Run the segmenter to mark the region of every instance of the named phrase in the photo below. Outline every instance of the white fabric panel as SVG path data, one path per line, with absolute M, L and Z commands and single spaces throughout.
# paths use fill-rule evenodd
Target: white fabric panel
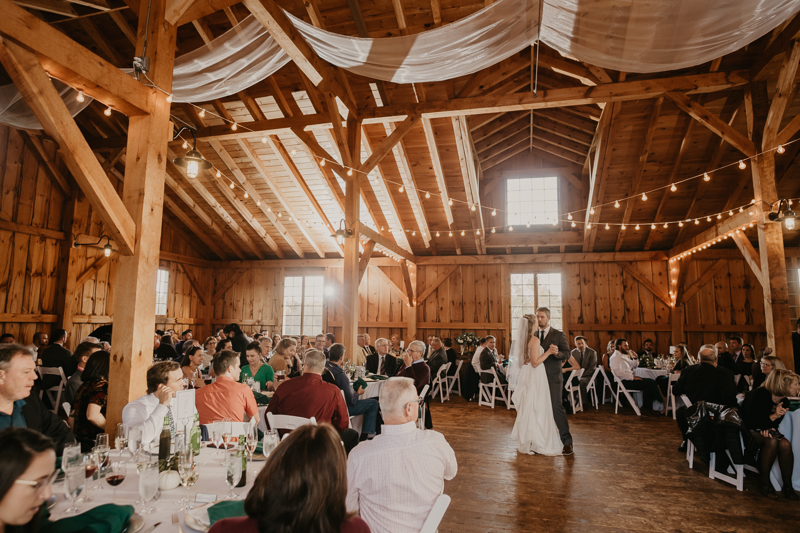
M 21 94 L 12 83 L 4 86 L 0 86 L 0 122 L 21 129 L 41 130 L 42 127 L 30 108 L 24 100 Z M 78 91 L 59 81 L 54 79 L 52 81 L 56 89 L 67 106 L 73 117 L 85 109 L 93 99 L 86 96 L 84 102 L 77 102 Z
M 583 0 L 544 0 L 542 19 L 541 40 L 555 49 L 592 65 L 628 72 L 650 73 L 680 69 L 705 63 L 741 48 L 768 33 L 800 10 L 800 2 L 793 0 L 603 0 L 590 2 Z
M 329 62 L 358 75 L 398 83 L 420 83 L 446 80 L 473 73 L 493 65 L 530 45 L 537 38 L 539 6 L 538 0 L 500 0 L 495 3 L 469 16 L 447 25 L 418 34 L 378 39 L 349 37 L 322 30 L 290 15 L 290 19 L 318 55 Z

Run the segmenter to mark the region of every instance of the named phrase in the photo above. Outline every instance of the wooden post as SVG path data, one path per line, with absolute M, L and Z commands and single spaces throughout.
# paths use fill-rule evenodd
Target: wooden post
M 89 212 L 89 205 L 87 201 L 79 201 L 82 194 L 76 190 L 65 207 L 62 222 L 62 231 L 71 237 L 60 242 L 59 260 L 57 271 L 56 308 L 55 312 L 60 318 L 61 327 L 69 333 L 67 345 L 73 347 L 78 346 L 73 338 L 73 318 L 77 311 L 77 305 L 75 295 L 76 281 L 79 274 L 77 264 L 80 257 L 86 251 L 74 248 L 71 236 L 79 234 L 86 225 Z
M 411 292 L 408 296 L 409 305 L 407 319 L 407 337 L 408 341 L 405 343 L 406 348 L 411 341 L 416 340 L 417 330 L 418 309 L 416 295 L 418 291 L 417 286 L 417 265 L 411 262 L 403 261 L 403 263 L 407 265 L 410 281 Z
M 672 329 L 671 340 L 673 346 L 685 341 L 684 335 L 684 319 L 683 315 L 684 307 L 681 303 L 681 305 L 675 305 L 671 308 L 670 313 L 671 331 Z
M 146 116 L 130 117 L 129 124 L 123 201 L 136 226 L 134 255 L 120 257 L 115 288 L 114 327 L 107 413 L 107 432 L 112 433 L 121 416 L 122 409 L 128 402 L 145 393 L 146 387 L 146 371 L 152 362 L 156 295 L 155 288 L 159 260 L 166 164 L 168 157 L 168 143 L 171 139 L 170 105 L 165 94 L 158 92 L 154 97 L 153 114 Z M 148 43 L 147 54 L 151 59 L 149 78 L 165 91 L 171 91 L 177 28 L 165 22 L 165 0 L 153 0 L 150 7 L 145 1 L 141 4 L 136 52 L 142 55 L 145 38 Z M 150 8 L 149 36 L 144 34 Z
M 342 300 L 342 342 L 346 348 L 346 356 L 353 361 L 357 345 L 357 338 L 359 311 L 359 302 L 358 291 L 360 278 L 359 276 L 360 194 L 360 184 L 358 178 L 347 179 L 345 201 L 345 226 L 353 231 L 352 236 L 345 239 L 344 248 L 344 266 Z

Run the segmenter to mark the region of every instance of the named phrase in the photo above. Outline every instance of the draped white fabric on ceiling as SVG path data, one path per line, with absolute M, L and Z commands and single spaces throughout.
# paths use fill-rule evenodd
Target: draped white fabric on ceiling
M 704 63 L 736 50 L 761 37 L 788 19 L 800 9 L 799 0 L 705 0 L 597 0 L 500 0 L 474 14 L 447 25 L 414 35 L 373 39 L 344 36 L 314 27 L 290 15 L 292 22 L 320 57 L 353 73 L 370 78 L 400 83 L 418 83 L 440 81 L 471 74 L 496 63 L 531 45 L 537 39 L 539 6 L 542 1 L 541 41 L 567 55 L 596 66 L 629 72 L 656 72 L 674 70 Z M 253 16 L 205 46 L 175 59 L 173 98 L 175 102 L 206 101 L 236 94 L 273 74 L 291 60 Z M 0 88 L 0 122 L 21 128 L 40 129 L 39 123 L 11 84 Z M 57 83 L 57 88 L 74 116 L 89 104 L 89 98 L 82 104 L 75 102 L 76 92 Z

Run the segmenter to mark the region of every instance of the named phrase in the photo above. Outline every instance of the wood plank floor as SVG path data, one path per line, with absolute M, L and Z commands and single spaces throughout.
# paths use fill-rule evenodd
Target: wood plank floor
M 690 471 L 684 455 L 676 450 L 681 435 L 671 417 L 638 418 L 628 408 L 616 416 L 610 406 L 568 416 L 575 449 L 573 457 L 547 457 L 518 454 L 511 436 L 516 413 L 500 405 L 493 410 L 453 395 L 448 403 L 432 403 L 434 429 L 443 433 L 455 451 L 459 466 L 457 477 L 445 485 L 445 491 L 453 499 L 439 528 L 439 532 L 542 531 L 567 532 L 607 531 L 626 532 L 800 532 L 800 504 L 783 499 L 769 500 L 758 493 L 756 476 L 745 479 L 745 492 L 738 492 L 733 486 L 708 478 L 706 465 L 696 460 L 695 469 Z

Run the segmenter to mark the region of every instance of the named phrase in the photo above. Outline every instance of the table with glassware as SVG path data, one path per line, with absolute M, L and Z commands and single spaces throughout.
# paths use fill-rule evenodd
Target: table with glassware
M 658 368 L 637 368 L 633 370 L 635 377 L 656 381 L 656 378 L 660 376 L 665 376 L 669 375 L 669 370 Z M 663 403 L 658 398 L 654 399 L 652 410 L 659 411 L 664 408 Z M 640 408 L 643 404 L 643 394 L 635 394 L 633 396 Z

